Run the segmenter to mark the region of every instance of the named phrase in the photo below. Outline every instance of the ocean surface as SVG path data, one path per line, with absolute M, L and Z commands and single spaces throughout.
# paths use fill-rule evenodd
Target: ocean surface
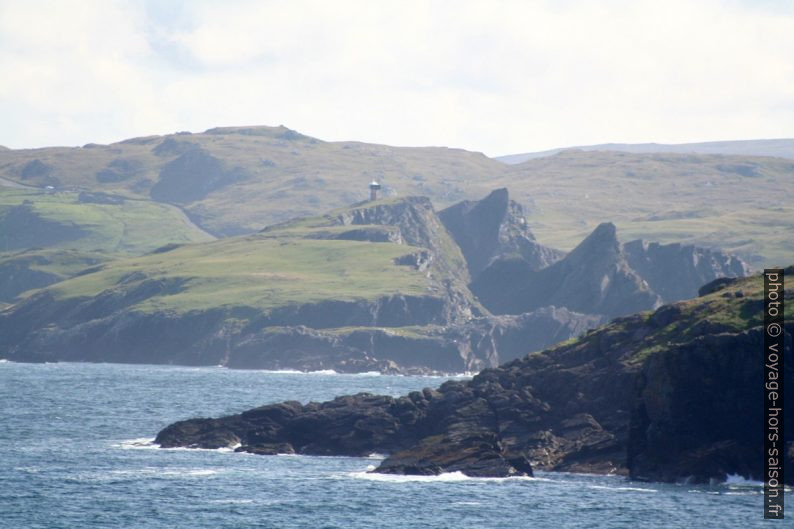
M 366 391 L 395 395 L 442 383 L 444 379 L 431 377 L 282 373 L 203 368 L 64 363 L 36 365 L 0 361 L 0 525 L 3 529 L 52 528 L 368 528 L 589 528 L 741 528 L 785 526 L 781 523 L 762 521 L 762 488 L 757 484 L 736 480 L 729 484 L 705 486 L 636 483 L 620 477 L 538 472 L 535 478 L 475 479 L 456 474 L 420 478 L 367 474 L 378 462 L 379 455 L 364 458 L 249 455 L 225 450 L 159 449 L 150 443 L 161 428 L 178 419 L 236 413 L 258 405 L 292 399 L 304 402 L 330 399 L 336 395 Z

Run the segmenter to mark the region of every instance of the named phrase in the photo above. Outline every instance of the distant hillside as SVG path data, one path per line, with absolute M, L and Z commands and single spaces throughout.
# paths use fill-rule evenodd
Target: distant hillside
M 788 198 L 794 195 L 794 160 L 771 158 L 694 154 L 638 154 L 600 151 L 596 152 L 566 151 L 550 157 L 533 159 L 518 165 L 506 166 L 508 173 L 494 181 L 494 185 L 510 186 L 515 200 L 526 205 L 529 226 L 540 242 L 557 248 L 569 251 L 603 221 L 613 221 L 625 240 L 642 239 L 666 243 L 680 243 L 720 249 L 739 256 L 755 269 L 794 261 L 794 203 Z
M 195 244 L 169 244 L 141 256 L 104 262 L 73 272 L 71 278 L 30 293 L 0 313 L 0 357 L 23 361 L 101 361 L 219 365 L 240 368 L 404 372 L 463 372 L 495 365 L 581 334 L 619 312 L 615 307 L 636 307 L 637 294 L 652 307 L 657 297 L 629 267 L 613 233 L 606 241 L 587 241 L 567 257 L 537 243 L 506 189 L 497 189 L 480 201 L 465 201 L 437 213 L 428 197 L 403 197 L 361 202 L 317 216 L 298 218 L 266 228 L 258 233 Z M 637 250 L 661 285 L 689 278 L 699 251 L 682 260 L 664 259 L 664 252 L 646 252 Z M 515 297 L 542 276 L 567 287 L 531 306 L 515 305 Z M 528 274 L 501 274 L 497 281 L 476 281 L 478 300 L 467 285 L 505 259 L 520 259 Z M 588 298 L 607 281 L 630 277 L 634 284 L 610 286 L 606 303 L 582 302 L 580 291 Z M 704 282 L 735 271 L 716 267 L 697 277 Z M 503 315 L 492 314 L 504 305 L 519 307 Z M 27 267 L 30 274 L 41 269 L 35 260 Z M 465 229 L 472 224 L 483 228 L 476 232 Z M 598 269 L 587 271 L 595 260 Z M 616 265 L 623 275 L 612 273 Z
M 437 147 L 403 148 L 354 142 L 325 142 L 283 127 L 224 127 L 197 134 L 186 133 L 135 138 L 110 145 L 89 144 L 81 148 L 52 148 L 0 151 L 0 178 L 27 185 L 85 189 L 126 195 L 179 205 L 204 228 L 216 235 L 226 236 L 254 232 L 268 225 L 297 216 L 307 216 L 362 200 L 368 196 L 367 184 L 374 178 L 383 183 L 385 196 L 425 195 L 442 205 L 466 198 L 474 183 L 485 181 L 500 174 L 504 166 L 480 153 Z
M 170 243 L 208 242 L 214 238 L 191 223 L 179 209 L 173 206 L 146 200 L 128 199 L 121 196 L 86 192 L 49 191 L 26 188 L 0 187 L 0 301 L 9 302 L 25 291 L 45 286 L 72 276 L 84 268 L 117 258 L 143 254 Z
M 567 150 L 596 151 L 611 151 L 635 153 L 675 153 L 686 154 L 690 153 L 750 156 L 766 156 L 771 157 L 794 158 L 794 139 L 764 139 L 760 140 L 748 140 L 722 141 L 676 144 L 643 143 L 639 144 L 612 143 L 551 149 L 549 150 L 500 156 L 493 158 L 504 163 L 511 164 L 517 164 L 532 159 L 554 155 Z
M 529 226 L 542 245 L 569 251 L 602 222 L 612 221 L 624 236 L 667 243 L 685 243 L 734 252 L 755 268 L 794 261 L 794 207 L 786 197 L 794 196 L 794 161 L 781 158 L 714 154 L 638 153 L 569 151 L 509 166 L 478 153 L 439 147 L 404 148 L 353 142 L 326 142 L 283 127 L 226 127 L 195 134 L 185 133 L 137 138 L 109 145 L 90 144 L 80 148 L 49 148 L 0 151 L 0 186 L 52 187 L 57 191 L 90 192 L 163 203 L 180 208 L 201 228 L 217 236 L 242 235 L 297 216 L 309 216 L 365 199 L 368 195 L 367 184 L 374 178 L 383 183 L 383 197 L 427 196 L 439 210 L 462 200 L 478 199 L 497 187 L 509 187 L 514 200 L 524 206 Z
M 24 361 L 50 360 L 109 361 L 211 365 L 248 368 L 333 369 L 344 371 L 460 372 L 479 368 L 579 333 L 601 322 L 597 317 L 577 315 L 561 308 L 518 317 L 492 318 L 471 295 L 466 285 L 469 276 L 465 259 L 424 196 L 361 203 L 319 216 L 301 218 L 274 226 L 256 234 L 191 245 L 169 245 L 140 257 L 116 260 L 84 270 L 75 277 L 40 290 L 0 313 L 1 355 Z

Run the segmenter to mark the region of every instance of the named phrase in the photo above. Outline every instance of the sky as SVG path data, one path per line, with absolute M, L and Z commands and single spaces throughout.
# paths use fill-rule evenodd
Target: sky
M 0 144 L 11 148 L 108 143 L 131 137 L 184 131 L 199 132 L 216 126 L 283 125 L 326 141 L 354 140 L 395 145 L 439 145 L 479 151 L 492 156 L 568 146 L 613 142 L 677 142 L 794 137 L 794 2 L 786 0 L 544 1 L 400 1 L 96 0 L 62 1 L 0 0 Z

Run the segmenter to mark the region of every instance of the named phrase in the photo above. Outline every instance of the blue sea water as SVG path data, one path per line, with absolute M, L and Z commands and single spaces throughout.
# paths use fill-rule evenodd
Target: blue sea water
M 743 528 L 780 526 L 762 519 L 762 489 L 756 484 L 739 482 L 713 486 L 673 485 L 638 483 L 620 477 L 538 472 L 536 478 L 474 479 L 456 474 L 420 478 L 369 474 L 365 472 L 377 464 L 377 456 L 366 458 L 285 456 L 259 456 L 220 450 L 159 449 L 149 444 L 159 430 L 171 422 L 185 418 L 235 413 L 258 405 L 291 399 L 307 402 L 362 391 L 399 395 L 412 390 L 440 384 L 444 379 L 430 377 L 281 373 L 204 368 L 65 363 L 37 365 L 0 362 L 0 528 L 341 528 L 555 528 Z

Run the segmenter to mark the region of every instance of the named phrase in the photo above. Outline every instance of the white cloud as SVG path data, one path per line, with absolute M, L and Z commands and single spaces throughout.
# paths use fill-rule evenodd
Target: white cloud
M 662 1 L 567 2 L 487 1 L 184 2 L 165 17 L 155 2 L 0 2 L 0 143 L 13 147 L 112 141 L 135 135 L 241 124 L 283 124 L 324 139 L 353 139 L 402 145 L 450 145 L 498 154 L 578 144 L 614 141 L 686 141 L 794 136 L 794 15 L 778 9 L 760 9 L 732 1 Z

